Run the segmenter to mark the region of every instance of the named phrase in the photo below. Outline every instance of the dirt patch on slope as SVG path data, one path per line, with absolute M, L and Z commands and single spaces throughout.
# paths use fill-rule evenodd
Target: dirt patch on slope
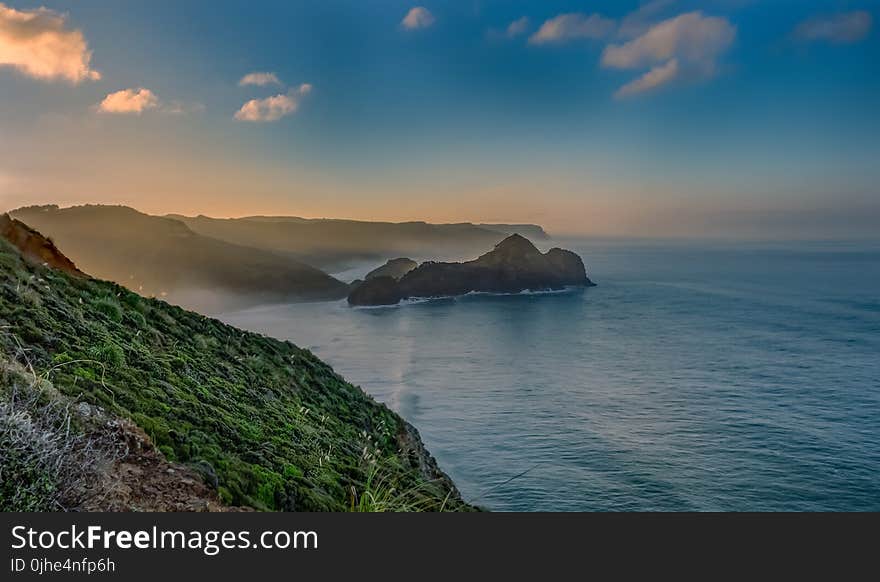
M 207 484 L 203 475 L 191 467 L 167 461 L 144 432 L 130 421 L 113 419 L 102 428 L 125 448 L 123 454 L 104 471 L 99 494 L 90 497 L 79 509 L 83 511 L 209 512 L 248 511 L 242 508 L 223 506 L 215 490 Z

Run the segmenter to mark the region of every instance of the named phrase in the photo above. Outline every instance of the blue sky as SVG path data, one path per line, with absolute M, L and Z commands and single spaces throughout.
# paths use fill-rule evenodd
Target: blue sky
M 0 23 L 0 207 L 41 202 L 119 202 L 149 211 L 230 215 L 269 213 L 360 218 L 540 222 L 555 232 L 657 236 L 833 237 L 874 235 L 880 216 L 880 141 L 877 2 L 832 0 L 586 1 L 461 1 L 181 2 L 5 1 Z M 33 22 L 60 35 L 66 50 L 92 53 L 85 66 L 41 62 L 19 21 L 42 6 L 54 11 Z M 239 80 L 253 72 L 272 73 L 278 83 L 240 86 Z M 87 48 L 73 42 L 77 31 Z

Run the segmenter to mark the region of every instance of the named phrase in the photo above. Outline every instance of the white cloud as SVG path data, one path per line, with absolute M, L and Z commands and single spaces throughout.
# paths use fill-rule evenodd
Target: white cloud
M 690 12 L 655 24 L 640 36 L 623 44 L 606 46 L 601 58 L 601 65 L 606 68 L 625 69 L 651 68 L 648 72 L 640 78 L 624 86 L 616 93 L 620 96 L 628 96 L 664 85 L 684 76 L 707 78 L 716 74 L 718 59 L 733 44 L 737 29 L 724 18 L 704 16 L 701 12 Z
M 271 72 L 253 72 L 242 77 L 238 84 L 241 86 L 246 86 L 253 85 L 257 86 L 276 85 L 282 84 L 276 74 Z
M 290 96 L 285 94 L 281 94 L 263 99 L 253 99 L 247 102 L 236 112 L 234 118 L 240 121 L 259 122 L 265 122 L 276 121 L 287 115 L 294 113 L 298 107 L 298 102 Z
M 300 99 L 312 92 L 313 88 L 311 84 L 305 83 L 285 94 L 280 94 L 262 99 L 253 99 L 245 103 L 234 115 L 236 120 L 251 122 L 273 122 L 296 112 L 299 107 Z
M 614 32 L 615 24 L 613 20 L 605 18 L 597 14 L 587 15 L 579 13 L 569 13 L 558 15 L 544 22 L 536 33 L 529 38 L 529 44 L 538 44 L 557 43 L 579 38 L 598 39 L 606 38 Z
M 81 31 L 67 28 L 66 16 L 44 8 L 18 11 L 0 2 L 0 67 L 11 67 L 28 76 L 45 81 L 60 80 L 77 83 L 87 80 L 97 80 L 101 78 L 100 73 L 91 69 L 90 64 L 92 54 Z
M 615 94 L 616 97 L 623 98 L 645 92 L 673 81 L 680 74 L 678 60 L 673 58 L 665 64 L 659 65 L 653 68 L 637 79 L 626 84 L 619 89 Z
M 159 100 L 155 93 L 145 88 L 131 88 L 118 91 L 107 95 L 97 107 L 98 111 L 103 113 L 122 114 L 134 114 L 139 115 L 145 111 L 158 108 L 160 104 Z
M 620 38 L 629 39 L 639 36 L 649 29 L 651 26 L 665 10 L 677 2 L 675 0 L 652 0 L 643 3 L 638 9 L 628 15 L 622 20 L 618 29 L 618 35 Z
M 822 17 L 817 17 L 803 22 L 794 30 L 794 37 L 799 40 L 806 41 L 823 41 L 843 44 L 859 42 L 868 36 L 871 30 L 873 22 L 871 14 L 865 11 L 855 11 Z
M 528 30 L 530 23 L 529 18 L 524 16 L 510 23 L 505 30 L 505 35 L 509 38 L 513 38 L 522 35 Z
M 421 6 L 410 9 L 401 22 L 401 26 L 406 29 L 411 30 L 427 28 L 433 25 L 436 20 L 429 10 Z
M 737 30 L 724 18 L 703 16 L 699 11 L 680 15 L 654 25 L 642 35 L 622 45 L 609 45 L 602 53 L 602 65 L 609 68 L 630 69 L 644 67 L 676 57 L 708 69 L 714 68 L 718 56 L 732 44 Z

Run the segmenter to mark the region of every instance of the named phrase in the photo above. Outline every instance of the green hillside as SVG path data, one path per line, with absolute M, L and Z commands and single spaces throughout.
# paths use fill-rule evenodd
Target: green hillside
M 215 476 L 221 501 L 266 510 L 347 510 L 352 509 L 452 510 L 469 509 L 423 447 L 415 430 L 389 409 L 350 384 L 310 352 L 292 344 L 249 333 L 154 299 L 144 298 L 115 284 L 72 275 L 24 260 L 18 250 L 0 237 L 0 345 L 7 358 L 23 359 L 65 396 L 100 406 L 109 413 L 131 419 L 146 432 L 169 460 L 192 466 Z

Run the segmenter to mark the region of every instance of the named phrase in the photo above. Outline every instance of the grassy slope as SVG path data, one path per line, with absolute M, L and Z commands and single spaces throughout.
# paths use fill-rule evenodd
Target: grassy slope
M 48 373 L 56 388 L 133 420 L 146 431 L 169 459 L 187 463 L 210 463 L 219 478 L 219 492 L 224 502 L 263 509 L 342 510 L 351 507 L 353 495 L 361 506 L 369 483 L 383 482 L 383 497 L 393 499 L 387 508 L 420 509 L 466 509 L 452 485 L 421 449 L 405 421 L 335 374 L 333 370 L 309 352 L 291 344 L 248 333 L 156 300 L 143 298 L 115 284 L 69 276 L 58 271 L 26 263 L 6 241 L 0 240 L 0 346 L 10 355 L 20 341 L 37 373 Z

